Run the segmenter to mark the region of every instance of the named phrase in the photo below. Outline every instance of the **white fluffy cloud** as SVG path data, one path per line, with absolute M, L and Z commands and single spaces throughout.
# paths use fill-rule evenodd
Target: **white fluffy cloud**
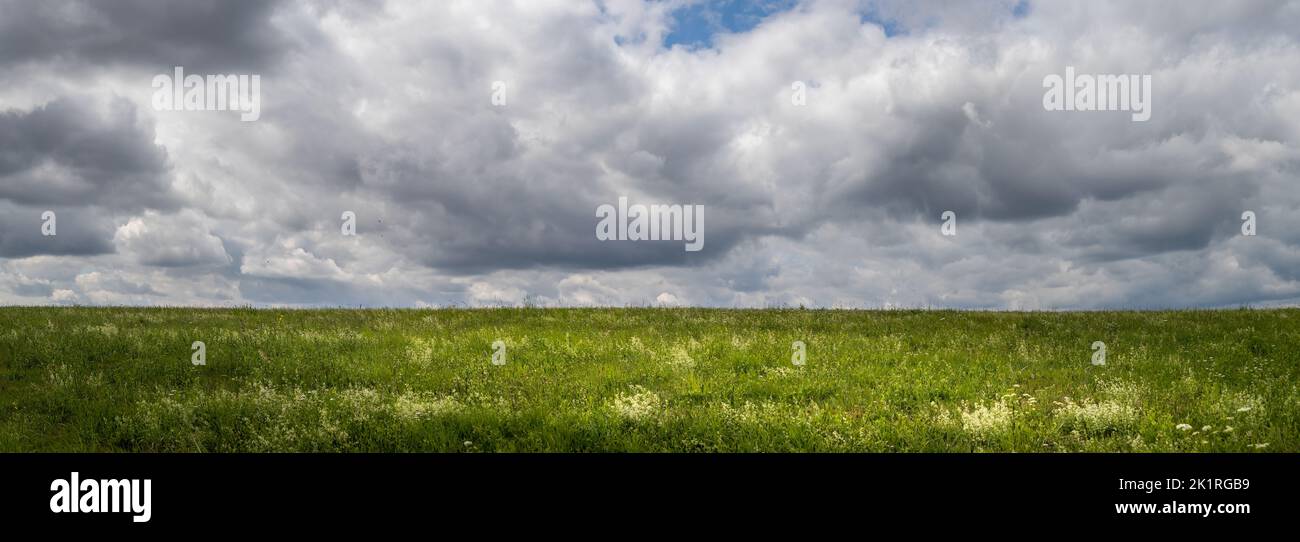
M 133 217 L 117 229 L 112 238 L 118 253 L 132 257 L 135 261 L 146 266 L 165 267 L 178 267 L 211 265 L 222 266 L 231 263 L 231 259 L 224 249 L 221 239 L 208 231 L 203 217 L 192 211 L 185 211 L 174 215 L 166 216 L 150 211 L 141 216 Z

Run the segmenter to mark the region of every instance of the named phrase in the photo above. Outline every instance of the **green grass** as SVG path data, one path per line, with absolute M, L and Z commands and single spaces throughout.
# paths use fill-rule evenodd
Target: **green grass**
M 135 308 L 0 308 L 0 451 L 49 451 L 1043 451 L 1300 452 L 1300 310 L 1049 313 L 886 311 L 645 309 L 317 310 Z M 1099 339 L 1107 344 L 1107 365 L 1092 366 L 1090 345 Z M 206 342 L 206 366 L 191 365 L 191 342 Z M 791 364 L 791 342 L 807 343 L 807 365 Z M 494 340 L 508 344 L 506 365 L 489 363 Z

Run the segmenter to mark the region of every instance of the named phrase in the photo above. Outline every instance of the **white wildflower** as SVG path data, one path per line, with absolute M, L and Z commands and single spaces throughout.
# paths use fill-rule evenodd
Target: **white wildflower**
M 413 393 L 403 393 L 396 396 L 392 404 L 392 411 L 394 416 L 403 421 L 412 421 L 435 415 L 453 412 L 459 408 L 459 403 L 453 398 L 435 398 Z
M 435 348 L 436 339 L 428 339 L 416 337 L 412 339 L 405 349 L 405 354 L 407 359 L 412 362 L 421 363 L 426 363 L 432 360 L 433 355 Z
M 690 356 L 686 347 L 682 345 L 677 345 L 672 348 L 669 361 L 669 365 L 675 368 L 682 369 L 690 369 L 695 367 L 696 363 L 694 359 Z
M 612 408 L 618 415 L 630 420 L 641 420 L 653 416 L 661 407 L 661 400 L 657 394 L 638 385 L 629 386 L 633 393 L 621 394 L 613 399 Z
M 1064 429 L 1080 430 L 1084 433 L 1096 434 L 1129 429 L 1136 425 L 1137 417 L 1137 411 L 1132 406 L 1113 401 L 1104 401 L 1096 402 L 1089 400 L 1084 400 L 1079 403 L 1067 399 L 1063 407 L 1056 412 L 1061 421 Z
M 1003 398 L 987 406 L 980 404 L 969 410 L 961 410 L 960 415 L 963 430 L 982 439 L 1006 431 L 1011 427 L 1014 417 L 1014 412 Z

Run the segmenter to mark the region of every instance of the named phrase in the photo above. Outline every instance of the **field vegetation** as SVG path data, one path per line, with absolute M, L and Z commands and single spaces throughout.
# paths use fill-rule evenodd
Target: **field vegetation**
M 644 309 L 309 310 L 149 308 L 9 308 L 0 308 L 0 451 L 266 452 L 297 451 L 593 451 L 1147 452 L 1300 452 L 1300 309 L 1154 312 L 1032 312 Z M 1093 365 L 1094 341 L 1106 344 L 1106 365 Z M 794 341 L 806 344 L 805 364 L 792 363 Z M 193 365 L 193 342 L 204 342 L 205 365 Z M 495 341 L 505 344 L 503 365 L 492 364 Z

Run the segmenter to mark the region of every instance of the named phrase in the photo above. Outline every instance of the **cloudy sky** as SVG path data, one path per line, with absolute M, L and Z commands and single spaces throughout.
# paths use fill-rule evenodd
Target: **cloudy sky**
M 0 304 L 487 306 L 506 304 L 887 307 L 1066 309 L 1300 305 L 1300 1 L 889 1 L 826 0 L 727 2 L 604 0 L 434 1 L 0 0 Z M 1152 76 L 1151 119 L 1135 123 L 1128 112 L 1045 111 L 1043 79 L 1068 67 L 1085 74 L 1144 74 Z M 595 210 L 621 197 L 636 203 L 704 205 L 704 249 L 686 252 L 681 241 L 599 241 Z M 244 123 L 237 112 L 159 110 L 151 81 L 179 66 L 188 74 L 259 75 L 260 119 Z M 1241 234 L 1245 211 L 1255 212 L 1257 236 Z M 942 235 L 943 211 L 955 212 L 956 235 Z M 355 213 L 356 235 L 342 234 L 343 212 Z M 55 212 L 55 235 L 43 235 L 44 212 Z

